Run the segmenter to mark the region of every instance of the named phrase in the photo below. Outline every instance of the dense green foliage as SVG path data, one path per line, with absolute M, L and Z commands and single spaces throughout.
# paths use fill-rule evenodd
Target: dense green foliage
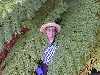
M 59 52 L 62 56 L 61 60 L 58 56 L 59 61 L 56 62 L 59 64 L 54 64 L 56 71 L 51 70 L 50 72 L 53 72 L 54 74 L 51 75 L 55 75 L 78 75 L 78 74 L 80 70 L 85 64 L 90 57 L 89 56 L 90 53 L 92 48 L 94 48 L 96 40 L 96 31 L 97 29 L 100 25 L 100 15 L 97 15 L 97 12 L 100 13 L 100 2 L 96 2 L 96 0 L 1 0 L 0 3 L 0 33 L 3 33 L 1 34 L 0 35 L 0 48 L 2 48 L 3 44 L 3 42 L 10 39 L 13 32 L 19 30 L 20 26 L 25 25 L 26 25 L 32 30 L 26 34 L 20 39 L 18 41 L 14 47 L 11 51 L 8 58 L 5 61 L 6 66 L 4 71 L 4 75 L 32 75 L 33 70 L 34 70 L 37 65 L 37 63 L 41 56 L 43 48 L 44 48 L 47 43 L 47 39 L 39 32 L 39 29 L 42 23 L 50 21 L 54 21 L 57 18 L 62 18 L 61 25 L 61 29 L 62 27 L 61 33 L 58 35 L 57 40 L 58 41 L 60 46 L 63 46 L 63 49 L 61 53 L 60 51 L 62 48 L 60 48 Z M 99 55 L 100 51 L 98 51 L 97 53 L 98 57 L 97 55 L 98 59 L 100 57 Z M 100 65 L 98 66 L 94 66 L 98 69 L 100 69 Z M 48 73 L 48 75 L 50 75 L 52 74 Z

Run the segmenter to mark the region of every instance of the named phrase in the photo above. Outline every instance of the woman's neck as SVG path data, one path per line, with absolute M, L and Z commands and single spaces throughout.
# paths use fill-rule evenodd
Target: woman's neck
M 52 39 L 48 39 L 48 44 L 52 44 L 55 40 L 54 38 Z

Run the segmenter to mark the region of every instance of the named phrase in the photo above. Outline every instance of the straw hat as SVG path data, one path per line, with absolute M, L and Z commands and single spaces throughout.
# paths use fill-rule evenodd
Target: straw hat
M 56 27 L 57 31 L 57 33 L 59 33 L 61 29 L 60 25 L 55 23 L 56 22 L 48 22 L 50 23 L 43 24 L 40 29 L 40 32 L 45 33 L 46 26 L 47 27 L 52 26 Z

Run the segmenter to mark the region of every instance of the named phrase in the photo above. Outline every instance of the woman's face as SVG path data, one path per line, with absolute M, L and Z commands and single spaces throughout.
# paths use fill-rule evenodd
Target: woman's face
M 56 34 L 56 28 L 52 26 L 48 27 L 46 29 L 46 34 L 49 39 L 54 39 L 54 38 Z

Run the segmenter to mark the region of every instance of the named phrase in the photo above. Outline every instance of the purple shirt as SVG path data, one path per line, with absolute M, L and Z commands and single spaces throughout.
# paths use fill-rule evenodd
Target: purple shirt
M 43 57 L 43 63 L 46 63 L 48 66 L 48 64 L 53 62 L 53 58 L 57 48 L 57 46 L 55 42 L 52 43 L 47 45 L 47 48 L 44 49 L 43 55 L 42 59 Z

